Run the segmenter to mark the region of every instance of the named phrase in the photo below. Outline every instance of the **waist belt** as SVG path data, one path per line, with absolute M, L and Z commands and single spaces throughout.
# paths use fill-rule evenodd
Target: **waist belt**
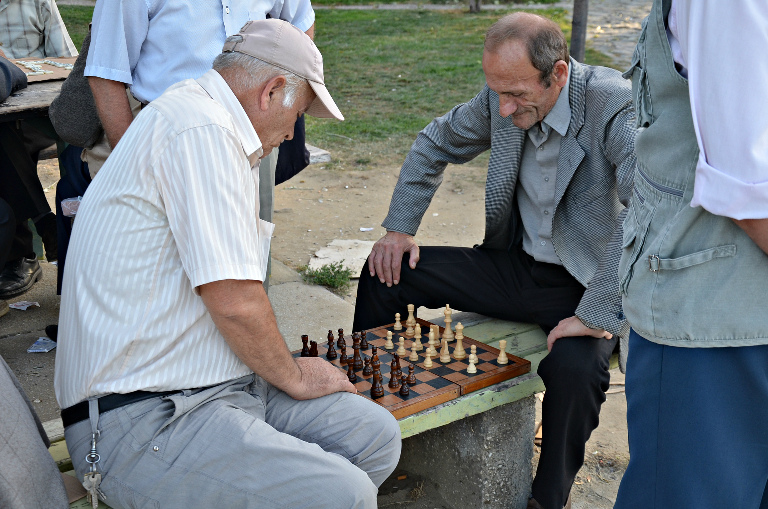
M 134 403 L 148 399 L 161 397 L 179 392 L 180 391 L 153 392 L 145 391 L 137 391 L 125 394 L 111 394 L 98 398 L 98 408 L 100 414 Z M 76 404 L 61 411 L 61 416 L 64 428 L 89 418 L 89 404 L 87 400 Z

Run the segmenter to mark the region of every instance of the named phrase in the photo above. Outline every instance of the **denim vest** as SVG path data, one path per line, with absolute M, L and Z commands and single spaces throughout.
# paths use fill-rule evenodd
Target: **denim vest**
M 694 347 L 748 346 L 768 343 L 768 316 L 765 299 L 768 295 L 768 258 L 740 228 L 728 218 L 711 214 L 700 207 L 691 208 L 695 171 L 699 152 L 691 114 L 687 80 L 676 71 L 666 33 L 664 21 L 670 9 L 671 0 L 655 0 L 650 15 L 646 18 L 630 69 L 624 75 L 631 78 L 639 130 L 635 143 L 637 162 L 632 200 L 624 225 L 623 250 L 618 272 L 624 311 L 632 328 L 650 341 L 671 346 Z

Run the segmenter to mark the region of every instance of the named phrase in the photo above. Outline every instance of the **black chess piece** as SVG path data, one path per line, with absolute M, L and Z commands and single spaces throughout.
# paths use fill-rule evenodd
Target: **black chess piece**
M 390 370 L 389 375 L 389 384 L 388 384 L 390 389 L 396 389 L 400 387 L 400 379 L 395 376 L 395 372 Z M 392 360 L 392 364 L 396 363 Z
M 365 350 L 368 349 L 369 344 L 366 338 L 367 334 L 364 330 L 360 335 L 361 339 L 360 343 L 361 349 Z
M 328 341 L 335 341 L 335 339 L 332 330 L 328 330 L 328 335 L 327 337 Z
M 326 356 L 327 360 L 333 360 L 337 358 L 337 353 L 334 345 L 335 341 L 332 334 L 331 334 L 329 330 L 328 346 L 328 350 Z
M 373 383 L 370 392 L 371 398 L 376 399 L 384 396 L 384 390 L 381 381 L 381 374 L 379 370 L 373 372 Z
M 396 375 L 398 379 L 398 381 L 402 373 L 399 355 L 395 353 L 394 355 L 393 353 L 393 361 L 394 365 L 396 368 Z
M 301 338 L 303 345 L 300 356 L 303 357 L 309 357 L 310 353 L 308 344 L 309 338 L 308 340 L 308 335 L 302 335 Z
M 377 351 L 377 348 L 372 346 L 371 366 L 375 372 L 380 366 L 380 362 Z
M 338 332 L 337 347 L 341 347 L 342 342 L 345 342 L 344 337 L 343 329 L 339 327 Z
M 310 341 L 309 356 L 312 357 L 318 357 L 318 343 L 315 341 Z
M 413 364 L 409 364 L 408 368 L 409 372 L 408 376 L 407 376 L 406 380 L 409 385 L 415 385 L 417 382 L 414 371 L 414 367 Z
M 362 373 L 364 377 L 369 377 L 372 373 L 372 369 L 370 365 L 370 359 L 366 357 L 364 360 L 364 367 Z
M 360 352 L 360 348 L 359 341 L 355 341 L 353 344 L 353 357 L 352 361 L 354 369 L 358 371 L 363 368 L 363 361 Z
M 347 376 L 348 380 L 352 383 L 355 383 L 357 380 L 357 376 L 353 369 L 353 365 L 351 361 L 350 363 L 349 361 L 347 371 Z
M 342 343 L 342 344 L 340 348 L 341 354 L 339 358 L 339 363 L 343 366 L 347 364 L 348 358 L 346 354 L 346 345 Z
M 401 379 L 401 383 L 399 392 L 400 396 L 405 397 L 409 396 L 410 392 L 410 390 L 407 383 L 406 384 L 406 379 L 405 375 L 402 375 Z

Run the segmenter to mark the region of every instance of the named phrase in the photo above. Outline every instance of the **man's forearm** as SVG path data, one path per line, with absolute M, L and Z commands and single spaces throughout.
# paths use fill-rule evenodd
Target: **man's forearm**
M 261 283 L 257 281 L 246 281 L 224 280 L 200 286 L 200 294 L 216 326 L 236 355 L 258 375 L 279 389 L 286 390 L 301 379 L 301 371 L 289 351 L 280 333 L 269 301 Z
M 88 80 L 93 94 L 96 107 L 110 146 L 114 149 L 128 128 L 133 118 L 124 83 L 90 76 Z
M 732 220 L 746 232 L 749 237 L 756 243 L 761 250 L 768 254 L 768 219 L 754 219 L 736 220 Z

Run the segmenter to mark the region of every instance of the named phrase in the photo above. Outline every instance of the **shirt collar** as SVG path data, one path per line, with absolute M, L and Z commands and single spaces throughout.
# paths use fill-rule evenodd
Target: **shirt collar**
M 252 167 L 257 163 L 263 152 L 262 144 L 251 122 L 239 101 L 223 77 L 215 70 L 210 70 L 196 80 L 200 85 L 211 97 L 215 101 L 220 104 L 232 115 L 235 132 Z
M 546 115 L 542 122 L 557 132 L 562 136 L 565 136 L 571 119 L 571 112 L 569 98 L 569 90 L 571 74 L 571 66 L 569 63 L 568 70 L 568 76 L 565 86 L 563 87 L 555 104 L 551 111 Z

